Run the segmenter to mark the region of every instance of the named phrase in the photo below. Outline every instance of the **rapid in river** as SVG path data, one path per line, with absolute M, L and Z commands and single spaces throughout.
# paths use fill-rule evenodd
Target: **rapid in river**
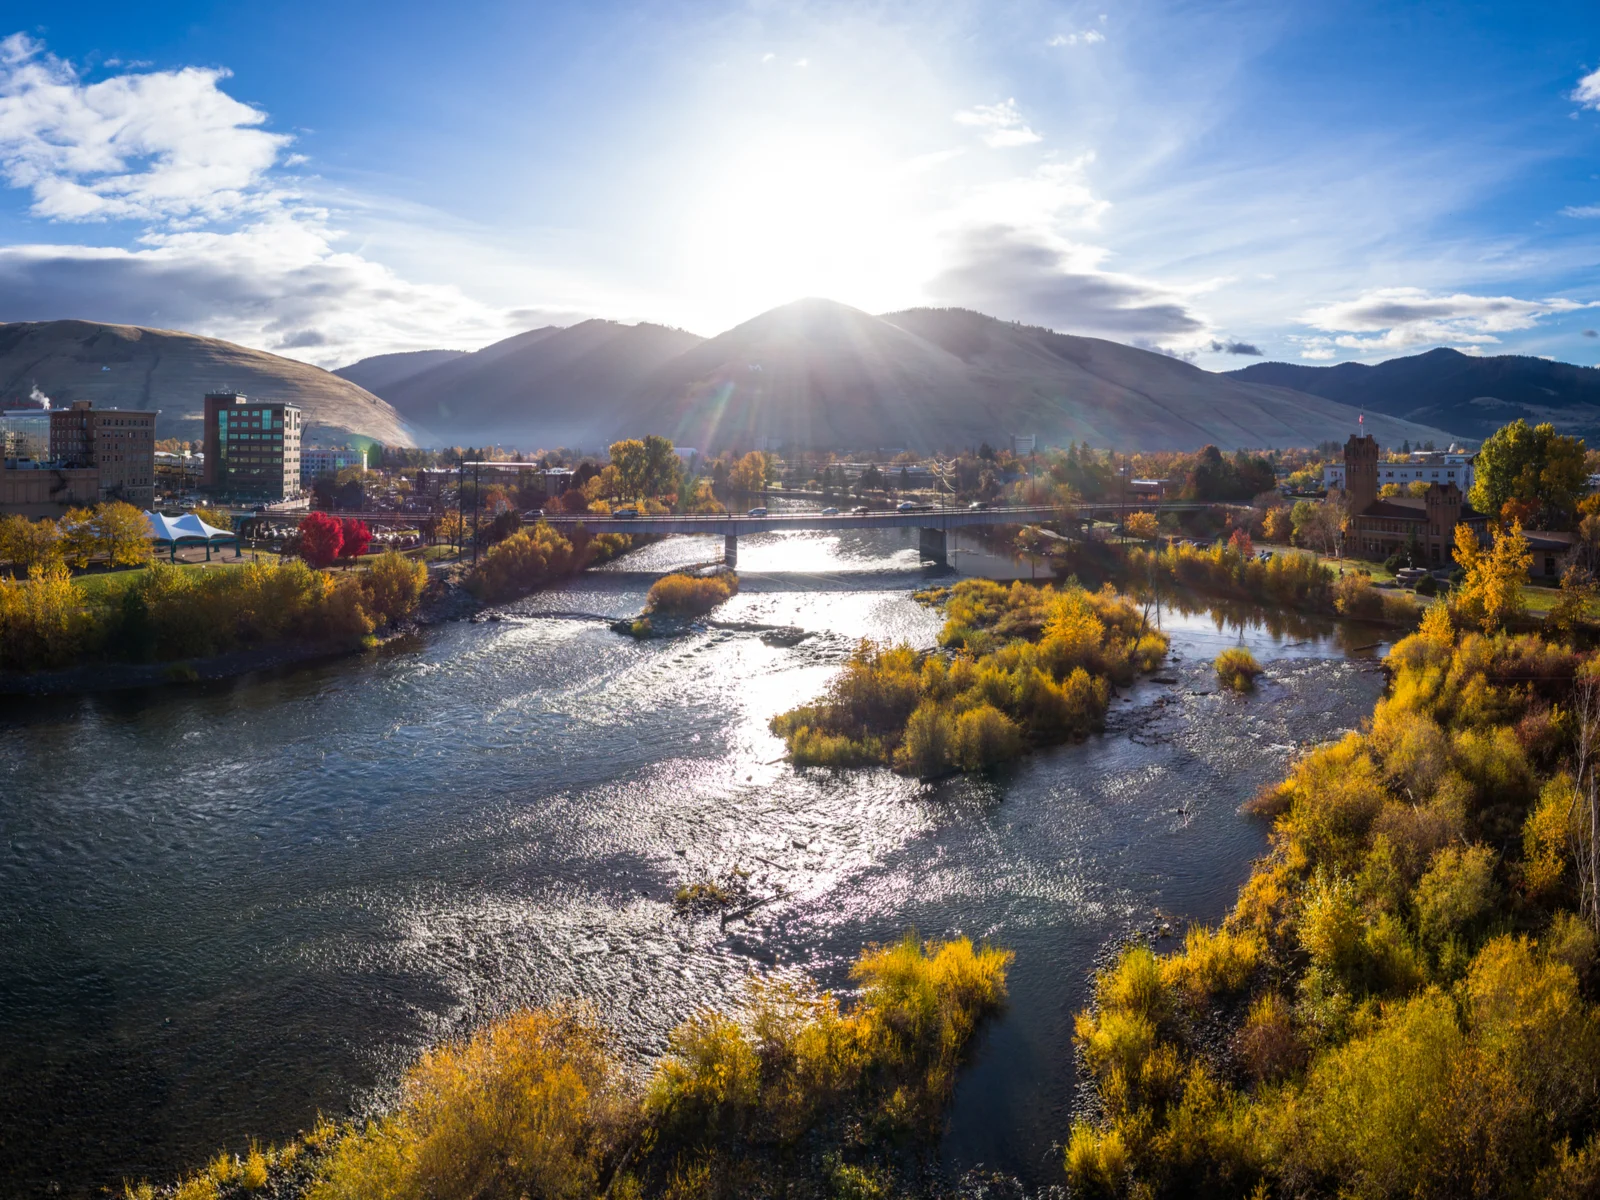
M 505 609 L 504 620 L 448 625 L 366 656 L 225 683 L 0 706 L 0 1193 L 86 1195 L 133 1178 L 169 1179 L 213 1153 L 381 1105 L 403 1066 L 423 1048 L 517 1006 L 584 997 L 642 1054 L 659 1053 L 667 1031 L 697 1006 L 725 998 L 753 968 L 797 967 L 838 988 L 861 945 L 917 933 L 984 937 L 1016 951 L 1007 1010 L 984 1030 L 958 1085 L 941 1151 L 952 1170 L 978 1165 L 1057 1183 L 1076 1085 L 1070 1031 L 1098 953 L 1131 930 L 1220 919 L 1266 842 L 1265 827 L 1236 810 L 1304 744 L 1358 725 L 1383 687 L 1373 633 L 1164 609 L 1172 665 L 1116 699 L 1105 735 L 1027 757 L 988 775 L 923 784 L 882 771 L 793 770 L 767 720 L 819 692 L 859 637 L 933 645 L 942 617 L 911 599 L 929 581 L 911 531 L 759 535 L 740 542 L 741 593 L 716 615 L 732 621 L 800 626 L 812 635 L 790 647 L 714 627 L 680 639 L 635 642 L 591 618 L 635 613 L 660 572 L 717 556 L 720 540 L 672 538 Z M 739 866 L 765 903 L 735 920 L 676 915 L 675 889 Z M 1219 692 L 1209 662 L 1223 646 L 1244 643 L 1268 666 L 1256 695 Z M 953 564 L 960 574 L 1015 570 L 968 545 Z

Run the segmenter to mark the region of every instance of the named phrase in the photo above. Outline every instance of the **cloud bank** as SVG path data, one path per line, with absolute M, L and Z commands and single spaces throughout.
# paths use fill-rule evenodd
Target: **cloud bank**
M 1600 306 L 1600 302 L 1579 302 L 1565 299 L 1527 300 L 1504 296 L 1495 297 L 1466 294 L 1433 295 L 1417 288 L 1402 287 L 1371 290 L 1353 299 L 1332 303 L 1310 310 L 1298 320 L 1325 334 L 1298 338 L 1302 357 L 1320 361 L 1336 357 L 1341 349 L 1363 355 L 1404 351 L 1423 345 L 1451 345 L 1470 350 L 1500 342 L 1499 334 L 1528 329 L 1544 317 Z
M 23 34 L 0 39 L 0 180 L 31 195 L 31 213 L 54 224 L 136 221 L 144 228 L 130 249 L 56 243 L 0 247 L 0 322 L 74 318 L 170 328 L 216 336 L 330 367 L 378 351 L 482 343 L 517 331 L 509 316 L 471 300 L 456 287 L 410 283 L 379 263 L 338 249 L 339 236 L 326 209 L 307 203 L 273 168 L 293 165 L 289 137 L 262 129 L 268 115 L 227 95 L 221 87 L 229 72 L 196 68 L 124 73 L 93 83 Z

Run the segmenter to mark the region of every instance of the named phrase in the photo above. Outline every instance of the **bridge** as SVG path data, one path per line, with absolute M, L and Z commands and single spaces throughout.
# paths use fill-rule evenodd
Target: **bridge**
M 590 533 L 723 535 L 725 562 L 728 567 L 737 566 L 737 540 L 740 535 L 782 531 L 842 531 L 854 529 L 919 528 L 919 547 L 924 560 L 946 562 L 947 531 L 978 526 L 1014 525 L 1133 511 L 1163 511 L 1216 507 L 1199 503 L 1175 503 L 1134 505 L 1089 503 L 1066 506 L 1020 506 L 977 509 L 930 507 L 909 511 L 894 509 L 857 513 L 784 512 L 758 516 L 735 514 L 640 515 L 632 518 L 587 514 L 546 513 L 544 520 L 561 530 L 580 524 Z

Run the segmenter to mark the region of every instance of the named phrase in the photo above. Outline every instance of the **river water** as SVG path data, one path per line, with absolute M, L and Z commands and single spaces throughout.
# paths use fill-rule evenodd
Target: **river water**
M 1266 841 L 1261 825 L 1236 813 L 1240 802 L 1282 771 L 1295 746 L 1357 726 L 1382 688 L 1372 634 L 1331 627 L 1271 627 L 1248 615 L 1162 613 L 1175 650 L 1169 683 L 1143 682 L 1116 701 L 1106 735 L 1028 757 L 990 775 L 923 785 L 883 772 L 794 771 L 765 727 L 771 715 L 816 694 L 860 636 L 933 644 L 941 619 L 910 598 L 930 577 L 918 566 L 913 531 L 766 535 L 741 540 L 742 591 L 719 616 L 813 630 L 797 647 L 771 647 L 754 634 L 711 630 L 674 641 L 637 642 L 567 613 L 631 614 L 661 570 L 714 557 L 721 543 L 671 538 L 515 606 L 503 621 L 456 624 L 363 658 L 216 685 L 12 704 L 0 719 L 0 1193 L 86 1195 L 129 1178 L 168 1178 L 212 1153 L 375 1106 L 419 1049 L 517 1006 L 577 996 L 594 1001 L 633 1049 L 649 1054 L 695 1005 L 728 997 L 751 968 L 794 965 L 837 987 L 860 946 L 905 932 L 987 938 L 1016 950 L 1008 1009 L 986 1029 L 958 1086 L 942 1151 L 949 1166 L 1006 1168 L 1034 1184 L 1057 1181 L 1074 1088 L 1070 1027 L 1098 951 L 1131 928 L 1220 918 Z M 738 866 L 772 902 L 736 922 L 674 916 L 671 899 L 680 883 Z M 1255 696 L 1218 694 L 1208 664 L 1220 647 L 1243 642 L 1269 665 Z M 963 573 L 1014 570 L 969 546 L 956 559 Z

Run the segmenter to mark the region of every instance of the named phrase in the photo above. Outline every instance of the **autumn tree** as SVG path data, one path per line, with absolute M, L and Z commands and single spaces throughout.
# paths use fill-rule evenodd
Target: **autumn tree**
M 0 559 L 9 562 L 14 570 L 32 575 L 39 569 L 61 561 L 61 552 L 56 523 L 47 519 L 33 521 L 19 515 L 0 517 Z
M 1468 498 L 1474 509 L 1498 517 L 1509 500 L 1523 501 L 1532 504 L 1538 519 L 1548 528 L 1568 528 L 1579 500 L 1587 490 L 1586 450 L 1582 439 L 1558 434 L 1549 423 L 1530 427 L 1522 418 L 1497 430 L 1483 445 L 1476 457 L 1474 483 Z M 1523 512 L 1508 514 L 1513 520 Z
M 765 490 L 772 470 L 772 462 L 767 455 L 759 451 L 751 451 L 736 462 L 729 471 L 728 485 L 734 492 L 750 495 L 761 493 Z
M 343 525 L 340 520 L 322 512 L 312 512 L 300 522 L 298 529 L 299 553 L 308 564 L 319 569 L 328 567 L 339 557 L 343 542 Z
M 1546 626 L 1564 633 L 1570 633 L 1580 625 L 1589 613 L 1600 593 L 1600 587 L 1591 573 L 1574 563 L 1568 566 L 1561 577 L 1560 588 L 1557 598 L 1546 617 Z
M 1492 547 L 1486 550 L 1479 545 L 1476 535 L 1466 523 L 1457 525 L 1454 558 L 1467 575 L 1451 597 L 1451 611 L 1458 621 L 1479 624 L 1487 633 L 1500 628 L 1525 610 L 1522 587 L 1527 578 L 1532 556 L 1520 524 L 1513 524 L 1510 529 L 1494 536 Z
M 356 518 L 343 518 L 341 522 L 341 542 L 338 552 L 338 557 L 353 561 L 365 554 L 372 540 L 372 534 L 366 523 Z
M 1159 536 L 1160 530 L 1158 518 L 1155 513 L 1142 511 L 1130 514 L 1127 518 L 1125 524 L 1126 531 L 1129 536 L 1143 540 L 1152 540 Z
M 1268 509 L 1263 519 L 1263 536 L 1268 543 L 1280 543 L 1287 540 L 1292 530 L 1290 510 L 1281 506 Z
M 69 566 L 79 571 L 88 567 L 89 560 L 99 552 L 99 539 L 94 520 L 95 513 L 88 508 L 72 507 L 57 522 L 58 545 L 62 559 Z
M 96 509 L 94 523 L 100 551 L 106 556 L 108 565 L 115 567 L 142 565 L 150 561 L 152 554 L 151 534 L 148 520 L 143 512 L 134 505 L 119 501 L 112 501 L 101 505 Z

